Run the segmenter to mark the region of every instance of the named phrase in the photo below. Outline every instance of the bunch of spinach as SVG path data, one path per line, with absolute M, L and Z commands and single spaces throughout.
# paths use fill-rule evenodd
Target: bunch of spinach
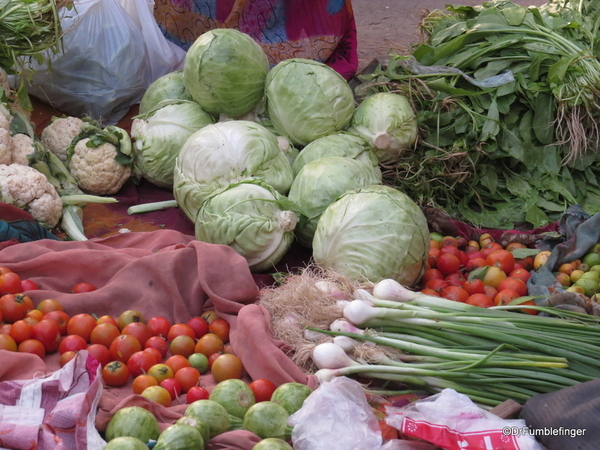
M 421 136 L 414 152 L 387 169 L 386 181 L 404 191 L 419 203 L 441 207 L 457 218 L 483 227 L 506 228 L 541 226 L 559 218 L 569 205 L 579 204 L 590 214 L 600 211 L 600 162 L 599 153 L 600 43 L 600 6 L 595 6 L 593 1 L 555 1 L 538 8 L 520 6 L 510 1 L 488 1 L 479 6 L 447 6 L 445 11 L 434 11 L 423 19 L 421 26 L 426 42 L 415 47 L 410 56 L 392 55 L 388 64 L 363 77 L 363 84 L 357 88 L 357 94 L 366 95 L 384 90 L 395 91 L 408 96 L 418 114 Z M 489 85 L 489 81 L 503 76 L 506 82 Z

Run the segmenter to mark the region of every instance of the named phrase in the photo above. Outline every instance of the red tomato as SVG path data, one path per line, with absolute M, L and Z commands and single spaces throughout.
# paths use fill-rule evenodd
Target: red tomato
M 109 349 L 103 345 L 99 344 L 92 344 L 87 347 L 87 351 L 93 356 L 95 357 L 99 364 L 103 367 L 111 361 L 111 357 Z
M 191 327 L 186 324 L 178 323 L 171 326 L 167 335 L 167 340 L 169 343 L 176 337 L 180 335 L 186 335 L 195 340 L 195 332 Z
M 195 334 L 195 338 L 198 339 L 204 335 L 209 332 L 209 325 L 207 321 L 201 317 L 197 316 L 191 318 L 187 323 L 188 326 L 193 329 Z
M 15 341 L 18 344 L 22 343 L 22 342 L 33 338 L 33 326 L 24 320 L 18 320 L 12 324 L 10 331 L 10 335 Z
M 466 303 L 473 306 L 484 307 L 489 307 L 494 306 L 492 299 L 484 294 L 473 294 L 467 298 Z
M 208 333 L 199 339 L 196 343 L 194 351 L 196 353 L 202 353 L 209 358 L 213 353 L 222 352 L 224 348 L 224 343 L 219 337 L 212 333 Z
M 28 279 L 24 279 L 22 280 L 21 281 L 21 292 L 32 290 L 39 290 L 39 288 L 37 284 L 33 281 Z
M 12 351 L 16 352 L 18 348 L 17 344 L 11 336 L 7 334 L 0 334 L 0 350 L 5 350 Z
M 112 361 L 108 364 L 102 368 L 102 376 L 104 381 L 108 386 L 115 387 L 123 386 L 128 382 L 130 375 L 127 365 L 120 361 Z
M 157 386 L 158 384 L 157 380 L 152 376 L 145 374 L 137 376 L 133 381 L 132 388 L 134 394 L 140 394 L 148 387 L 153 386 Z
M 474 270 L 475 269 L 480 268 L 486 266 L 486 260 L 482 257 L 476 257 L 478 258 L 469 259 L 465 265 L 466 270 L 469 272 Z
M 175 400 L 182 392 L 182 388 L 180 384 L 176 379 L 172 378 L 168 378 L 164 380 L 158 385 L 167 390 L 170 394 L 171 400 Z
M 273 393 L 277 387 L 274 383 L 269 380 L 265 379 L 257 379 L 252 381 L 249 386 L 253 392 L 255 397 L 256 402 L 270 401 L 271 397 Z
M 72 335 L 76 334 L 84 338 L 88 342 L 90 341 L 90 337 L 93 330 L 97 325 L 97 319 L 91 315 L 86 313 L 82 313 L 72 316 L 69 320 L 67 327 L 67 334 Z
M 12 270 L 6 267 L 2 266 L 0 266 L 0 274 L 10 273 L 13 272 Z
M 498 290 L 492 286 L 486 285 L 484 287 L 484 294 L 490 298 L 491 299 L 492 299 L 498 294 Z
M 484 288 L 485 286 L 482 280 L 478 279 L 473 279 L 471 280 L 465 281 L 463 284 L 463 288 L 471 295 L 477 293 L 484 293 Z
M 243 375 L 244 370 L 242 362 L 236 355 L 230 354 L 221 354 L 213 363 L 211 369 L 211 373 L 217 383 L 218 383 L 227 379 L 241 379 Z
M 152 336 L 161 336 L 165 338 L 167 335 L 171 326 L 169 320 L 163 317 L 158 316 L 150 318 L 147 322 L 148 329 L 150 330 Z
M 197 385 L 200 379 L 200 372 L 196 368 L 189 366 L 191 367 L 183 367 L 177 371 L 174 375 L 175 380 L 180 384 L 182 392 L 184 393 L 188 392 L 190 388 Z
M 89 283 L 85 282 L 81 282 L 81 283 L 76 284 L 71 291 L 73 293 L 82 293 L 91 292 L 96 290 L 95 286 Z
M 52 353 L 58 350 L 62 337 L 58 325 L 52 320 L 43 319 L 33 326 L 33 338 L 39 340 L 44 346 L 46 353 Z
M 469 297 L 469 293 L 465 289 L 460 286 L 454 286 L 450 285 L 445 287 L 440 290 L 440 295 L 444 298 L 455 301 L 461 302 L 465 302 Z
M 450 253 L 446 253 L 440 255 L 438 259 L 437 267 L 444 275 L 448 275 L 459 271 L 461 264 L 460 258 Z M 453 246 L 449 248 L 454 248 Z
M 191 365 L 187 358 L 182 355 L 173 355 L 166 359 L 164 365 L 169 366 L 175 375 L 179 369 L 186 367 L 190 367 Z
M 132 376 L 136 377 L 143 374 L 147 373 L 151 367 L 157 363 L 155 357 L 151 354 L 142 350 L 143 351 L 138 351 L 132 354 L 128 360 L 127 363 L 128 368 Z
M 486 257 L 486 261 L 487 265 L 498 267 L 504 271 L 508 275 L 512 271 L 514 267 L 515 261 L 513 254 L 509 251 L 505 250 L 497 250 L 492 252 Z
M 503 250 L 502 246 L 496 242 L 492 242 L 487 244 L 480 249 L 480 252 L 485 259 L 488 255 L 494 251 L 501 250 Z
M 523 309 L 523 312 L 527 313 L 531 315 L 536 315 L 540 312 L 539 311 L 532 309 Z M 528 305 L 535 306 L 536 304 L 534 300 L 529 300 L 522 303 L 520 304 L 524 305 Z
M 155 364 L 161 363 L 163 359 L 163 356 L 159 350 L 155 348 L 149 347 L 141 351 L 143 351 L 151 355 L 155 361 Z
M 209 399 L 210 393 L 204 388 L 200 386 L 195 386 L 188 390 L 188 391 L 186 395 L 186 401 L 188 404 L 198 400 Z
M 513 300 L 520 297 L 518 293 L 511 289 L 504 289 L 500 290 L 493 300 L 494 305 L 499 306 L 507 305 Z
M 43 359 L 45 356 L 45 349 L 42 343 L 34 339 L 29 339 L 22 342 L 18 345 L 18 352 L 35 354 L 36 355 Z
M 429 281 L 424 285 L 425 288 L 434 290 L 434 291 L 438 292 L 443 288 L 448 285 L 447 281 L 438 279 L 434 279 Z
M 527 283 L 527 282 L 531 276 L 531 272 L 523 268 L 515 268 L 514 270 L 509 273 L 509 278 L 518 278 Z
M 59 366 L 62 367 L 77 356 L 77 352 L 73 351 L 68 351 L 60 355 L 59 362 Z
M 444 279 L 444 275 L 440 270 L 436 268 L 432 268 L 425 271 L 420 281 L 421 285 L 425 285 L 427 283 L 431 280 L 436 279 L 442 280 Z
M 444 255 L 445 254 L 451 254 L 455 256 L 460 260 L 461 258 L 461 253 L 464 253 L 456 247 L 452 246 L 442 246 L 440 250 L 440 256 Z M 439 261 L 439 256 L 438 258 L 438 263 Z
M 208 359 L 208 364 L 209 368 L 212 368 L 212 366 L 215 360 L 224 353 L 224 351 L 221 351 L 211 354 Z
M 202 313 L 201 317 L 203 318 L 210 324 L 211 321 L 217 318 L 218 318 L 216 313 L 214 310 L 210 310 Z
M 5 322 L 12 323 L 24 319 L 29 310 L 33 309 L 33 303 L 29 296 L 22 294 L 5 294 L 0 297 L 0 311 Z
M 430 267 L 435 268 L 437 265 L 437 260 L 440 254 L 440 249 L 435 247 L 430 247 L 429 251 L 428 252 L 428 258 L 427 262 L 429 263 Z
M 70 317 L 67 313 L 61 310 L 55 310 L 49 312 L 42 317 L 45 319 L 52 320 L 56 322 L 59 327 L 60 332 L 63 336 L 68 334 L 67 328 Z
M 181 355 L 186 358 L 195 352 L 195 340 L 187 335 L 181 335 L 176 337 L 171 341 L 169 345 L 169 349 L 172 355 Z
M 76 351 L 87 349 L 87 341 L 80 336 L 76 335 L 68 335 L 63 338 L 60 343 L 59 348 L 59 353 L 62 354 L 68 351 L 73 351 L 78 352 Z
M 150 330 L 146 324 L 141 322 L 133 322 L 128 324 L 121 330 L 121 334 L 127 334 L 135 336 L 138 340 L 143 347 L 146 341 L 153 335 Z
M 21 292 L 22 288 L 21 283 L 21 279 L 17 273 L 10 272 L 0 274 L 0 295 L 7 294 L 16 294 Z
M 26 318 L 30 318 L 35 320 L 39 322 L 43 317 L 43 313 L 40 311 L 36 309 L 35 309 L 28 311 L 28 313 L 26 314 Z
M 44 315 L 52 311 L 63 311 L 63 307 L 62 307 L 61 303 L 54 299 L 46 299 L 42 301 L 37 305 L 37 309 L 43 313 Z
M 111 355 L 112 359 L 118 361 L 123 362 L 125 365 L 129 359 L 134 353 L 142 350 L 142 347 L 138 340 L 134 336 L 130 335 L 120 335 L 113 340 L 109 348 Z
M 92 330 L 90 334 L 90 343 L 95 344 L 100 344 L 108 348 L 113 343 L 111 342 L 121 334 L 118 327 L 108 322 L 104 322 L 96 325 Z
M 477 251 L 473 251 L 468 254 L 468 258 L 469 260 L 477 258 L 480 258 L 485 259 L 485 258 L 478 249 Z
M 521 296 L 526 296 L 528 291 L 527 285 L 522 279 L 512 277 L 508 277 L 501 281 L 497 288 L 499 292 L 505 289 L 511 289 L 517 292 Z
M 99 317 L 97 320 L 97 324 L 105 323 L 109 323 L 117 327 L 118 329 L 118 323 L 116 319 L 112 316 L 108 315 L 106 315 Z
M 0 334 L 5 334 L 10 335 L 10 329 L 12 328 L 12 324 L 9 324 L 5 323 L 0 326 Z
M 169 345 L 164 337 L 158 336 L 153 336 L 148 339 L 144 345 L 145 349 L 153 348 L 159 351 L 162 356 L 161 359 L 165 357 L 169 349 Z
M 171 406 L 172 401 L 171 396 L 168 390 L 161 386 L 150 386 L 143 391 L 141 395 L 146 398 L 163 406 L 167 407 Z
M 448 275 L 444 278 L 448 285 L 457 286 L 462 286 L 467 280 L 463 274 L 459 272 L 455 272 Z

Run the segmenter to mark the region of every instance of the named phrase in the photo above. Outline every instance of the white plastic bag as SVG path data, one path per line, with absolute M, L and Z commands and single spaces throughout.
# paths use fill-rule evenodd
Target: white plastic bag
M 292 433 L 292 439 L 295 450 L 377 450 L 382 446 L 382 436 L 378 421 L 367 401 L 363 389 L 359 383 L 346 377 L 337 377 L 332 380 L 323 383 L 308 396 L 300 410 L 289 417 L 288 423 L 294 426 Z
M 29 93 L 45 101 L 63 113 L 80 117 L 87 115 L 107 125 L 115 124 L 126 114 L 131 106 L 139 102 L 149 84 L 157 78 L 181 67 L 184 55 L 181 50 L 169 45 L 162 35 L 151 13 L 147 0 L 74 0 L 72 10 L 61 10 L 61 25 L 64 31 L 62 51 L 55 55 L 49 55 L 50 65 L 31 63 L 34 73 L 31 84 L 27 88 Z M 122 7 L 120 1 L 127 6 L 127 11 Z
M 390 407 L 386 408 L 387 417 L 385 422 L 408 436 L 419 438 L 448 450 L 476 449 L 495 450 L 542 450 L 542 448 L 528 431 L 525 421 L 518 419 L 503 419 L 481 408 L 472 402 L 468 396 L 459 393 L 452 389 L 444 389 L 441 393 L 419 400 L 401 408 Z
M 153 15 L 155 0 L 118 0 L 120 4 L 136 24 L 142 35 L 150 65 L 149 72 L 150 79 L 148 85 L 160 77 L 169 73 L 183 68 L 183 64 L 186 53 L 183 49 L 165 38 L 160 29 Z

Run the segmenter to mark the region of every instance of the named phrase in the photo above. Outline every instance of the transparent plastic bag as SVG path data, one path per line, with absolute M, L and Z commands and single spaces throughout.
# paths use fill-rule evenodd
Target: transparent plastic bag
M 529 432 L 524 420 L 518 419 L 503 419 L 481 408 L 472 402 L 468 396 L 459 393 L 452 389 L 444 389 L 441 393 L 419 400 L 401 408 L 387 406 L 386 410 L 387 416 L 386 423 L 406 435 L 424 440 L 439 446 L 447 450 L 475 449 L 498 450 L 542 450 L 541 446 Z
M 61 23 L 64 33 L 61 52 L 55 55 L 49 55 L 50 65 L 32 62 L 33 76 L 27 83 L 27 91 L 65 114 L 81 117 L 87 115 L 107 125 L 115 124 L 126 114 L 131 106 L 139 102 L 149 84 L 160 76 L 180 68 L 185 55 L 170 45 L 165 46 L 166 38 L 160 39 L 158 26 L 151 14 L 147 0 L 119 0 L 127 5 L 127 10 L 116 0 L 74 0 L 72 9 L 61 10 Z
M 289 417 L 288 423 L 294 426 L 292 433 L 292 439 L 295 450 L 351 450 L 380 449 L 382 445 L 382 436 L 377 418 L 367 402 L 363 389 L 359 383 L 346 377 L 337 377 L 330 381 L 322 383 L 305 401 L 301 409 Z

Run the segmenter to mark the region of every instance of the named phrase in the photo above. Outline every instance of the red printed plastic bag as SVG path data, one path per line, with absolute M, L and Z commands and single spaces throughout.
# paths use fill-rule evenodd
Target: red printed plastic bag
M 95 415 L 102 392 L 101 368 L 96 359 L 86 351 L 80 351 L 76 357 L 59 370 L 54 372 L 48 376 L 24 380 L 4 381 L 0 382 L 0 447 L 9 449 L 64 450 L 101 450 L 106 444 L 95 428 Z
M 519 419 L 505 420 L 477 406 L 465 395 L 459 393 L 452 389 L 444 389 L 441 393 L 419 400 L 401 408 L 390 407 L 386 408 L 387 417 L 386 422 L 408 436 L 415 437 L 439 446 L 447 450 L 463 450 L 467 449 L 488 450 L 542 450 L 541 446 L 529 432 L 525 422 Z

